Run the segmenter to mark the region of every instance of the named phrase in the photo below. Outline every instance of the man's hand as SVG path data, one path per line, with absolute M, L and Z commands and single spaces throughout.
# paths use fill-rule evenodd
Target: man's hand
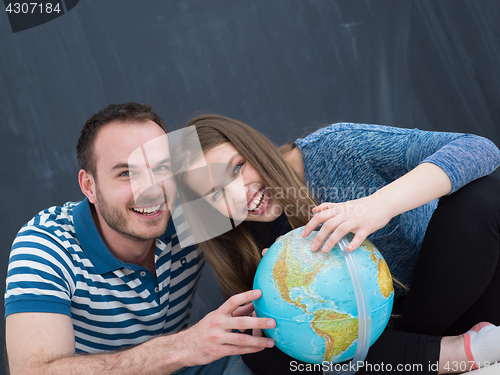
M 11 375 L 57 375 L 76 374 L 129 375 L 141 373 L 146 374 L 169 374 L 183 367 L 207 364 L 226 356 L 255 352 L 274 345 L 273 339 L 257 337 L 237 332 L 249 329 L 274 328 L 276 323 L 273 319 L 248 316 L 253 308 L 251 302 L 261 296 L 261 290 L 255 290 L 233 296 L 218 309 L 210 313 L 196 325 L 184 331 L 174 334 L 158 336 L 130 349 L 100 354 L 75 355 L 75 341 L 72 321 L 69 316 L 49 313 L 23 313 L 8 315 L 6 323 L 6 343 Z
M 256 313 L 255 312 L 253 303 L 249 303 L 247 304 L 242 306 L 236 309 L 232 314 L 233 317 L 240 316 L 247 316 L 256 317 Z M 258 328 L 256 328 L 252 330 L 252 335 L 254 336 L 261 337 L 263 336 L 262 329 Z M 246 330 L 240 330 L 240 332 L 246 332 Z M 267 248 L 262 251 L 267 251 Z
M 254 290 L 235 295 L 230 298 L 218 309 L 210 313 L 194 326 L 178 334 L 182 344 L 188 346 L 183 348 L 188 357 L 182 361 L 188 366 L 201 365 L 209 363 L 226 356 L 238 355 L 257 352 L 265 348 L 274 346 L 274 341 L 268 338 L 249 335 L 241 333 L 249 329 L 275 328 L 276 322 L 272 319 L 247 316 L 251 309 L 246 304 L 261 297 L 261 290 Z

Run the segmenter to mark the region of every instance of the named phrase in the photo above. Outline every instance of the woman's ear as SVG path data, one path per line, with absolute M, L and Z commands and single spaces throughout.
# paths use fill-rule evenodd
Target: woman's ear
M 93 176 L 85 170 L 81 169 L 79 172 L 79 184 L 82 191 L 85 196 L 89 199 L 90 203 L 96 203 L 96 194 L 97 196 L 96 188 L 96 184 Z

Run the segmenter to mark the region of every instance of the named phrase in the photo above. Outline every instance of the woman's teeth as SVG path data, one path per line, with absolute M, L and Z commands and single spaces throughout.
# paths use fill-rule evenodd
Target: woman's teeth
M 161 204 L 160 204 L 156 206 L 155 206 L 139 208 L 138 207 L 134 207 L 133 210 L 138 213 L 145 215 L 151 215 L 156 214 L 159 210 L 161 206 Z
M 255 197 L 251 203 L 247 205 L 248 210 L 251 211 L 255 211 L 259 209 L 260 209 L 263 204 L 265 199 L 263 199 L 265 195 L 265 187 L 258 192 Z

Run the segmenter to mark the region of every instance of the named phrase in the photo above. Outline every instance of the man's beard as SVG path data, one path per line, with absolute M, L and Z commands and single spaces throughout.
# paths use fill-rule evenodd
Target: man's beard
M 119 208 L 109 205 L 100 193 L 100 189 L 96 186 L 96 198 L 100 214 L 109 227 L 115 231 L 130 238 L 135 241 L 145 241 L 158 238 L 166 231 L 166 225 L 148 233 L 142 233 L 138 231 L 134 231 L 133 228 L 128 228 L 127 218 Z M 152 220 L 152 221 L 144 224 L 152 227 L 158 225 L 158 220 Z M 158 219 L 163 221 L 163 218 Z

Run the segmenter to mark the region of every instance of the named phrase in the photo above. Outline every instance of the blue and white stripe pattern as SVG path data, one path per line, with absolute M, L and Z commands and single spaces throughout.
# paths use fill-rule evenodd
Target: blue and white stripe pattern
M 127 346 L 141 343 L 154 336 L 165 333 L 174 333 L 187 326 L 194 293 L 204 261 L 200 251 L 195 245 L 181 249 L 172 221 L 164 235 L 156 241 L 155 263 L 157 272 L 156 276 L 144 268 L 133 264 L 125 263 L 113 256 L 102 240 L 92 218 L 88 199 L 78 203 L 68 202 L 62 207 L 53 207 L 39 213 L 20 230 L 13 244 L 10 257 L 5 298 L 5 315 L 22 312 L 42 312 L 66 314 L 72 318 L 77 352 L 94 352 L 114 350 Z

